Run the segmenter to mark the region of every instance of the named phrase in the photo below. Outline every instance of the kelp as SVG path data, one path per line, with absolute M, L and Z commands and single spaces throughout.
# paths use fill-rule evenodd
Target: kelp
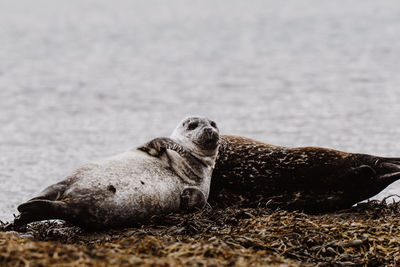
M 353 265 L 360 266 L 379 266 L 400 264 L 400 202 L 391 203 L 371 201 L 356 206 L 351 209 L 323 215 L 308 215 L 297 211 L 273 210 L 266 207 L 245 208 L 240 205 L 222 208 L 210 207 L 191 214 L 170 214 L 166 216 L 153 216 L 146 224 L 126 229 L 119 229 L 100 232 L 86 232 L 76 227 L 60 221 L 49 221 L 30 224 L 22 232 L 6 231 L 0 232 L 0 266 L 20 266 L 63 265 L 120 266 L 145 265 L 152 266 L 242 266 L 248 265 L 311 266 Z

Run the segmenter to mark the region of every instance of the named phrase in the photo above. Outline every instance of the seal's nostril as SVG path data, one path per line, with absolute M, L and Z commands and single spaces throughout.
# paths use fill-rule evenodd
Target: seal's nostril
M 207 133 L 212 133 L 213 131 L 213 129 L 211 128 L 206 128 L 203 130 Z

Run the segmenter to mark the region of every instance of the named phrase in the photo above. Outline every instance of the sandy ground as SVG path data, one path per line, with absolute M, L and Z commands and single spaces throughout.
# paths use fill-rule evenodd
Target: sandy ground
M 386 1 L 365 0 L 347 1 L 227 1 L 102 1 L 22 0 L 18 1 L 0 1 L 0 125 L 0 219 L 9 221 L 17 205 L 50 184 L 59 180 L 80 164 L 127 150 L 156 136 L 168 136 L 179 120 L 190 114 L 206 115 L 217 121 L 222 133 L 239 134 L 276 144 L 292 146 L 317 145 L 349 151 L 400 157 L 400 104 L 400 41 L 400 2 L 396 0 Z M 400 183 L 396 183 L 378 197 L 400 192 Z

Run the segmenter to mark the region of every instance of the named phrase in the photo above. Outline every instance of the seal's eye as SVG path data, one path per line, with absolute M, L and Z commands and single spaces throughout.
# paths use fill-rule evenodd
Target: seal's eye
M 193 130 L 197 128 L 198 126 L 198 122 L 193 122 L 189 123 L 189 124 L 187 128 L 189 130 Z
M 210 124 L 213 128 L 217 128 L 217 126 L 215 122 L 213 121 L 211 121 Z

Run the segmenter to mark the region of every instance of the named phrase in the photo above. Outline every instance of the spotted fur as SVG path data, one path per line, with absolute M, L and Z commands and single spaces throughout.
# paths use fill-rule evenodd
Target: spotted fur
M 217 205 L 225 205 L 233 203 L 241 203 L 252 206 L 261 205 L 268 205 L 291 209 L 297 209 L 312 213 L 322 212 L 348 208 L 358 202 L 373 196 L 395 180 L 400 179 L 400 158 L 385 158 L 362 154 L 348 153 L 331 149 L 316 147 L 291 148 L 272 145 L 243 137 L 237 136 L 221 135 L 220 140 L 220 146 L 218 156 L 212 178 L 210 197 L 210 203 Z

